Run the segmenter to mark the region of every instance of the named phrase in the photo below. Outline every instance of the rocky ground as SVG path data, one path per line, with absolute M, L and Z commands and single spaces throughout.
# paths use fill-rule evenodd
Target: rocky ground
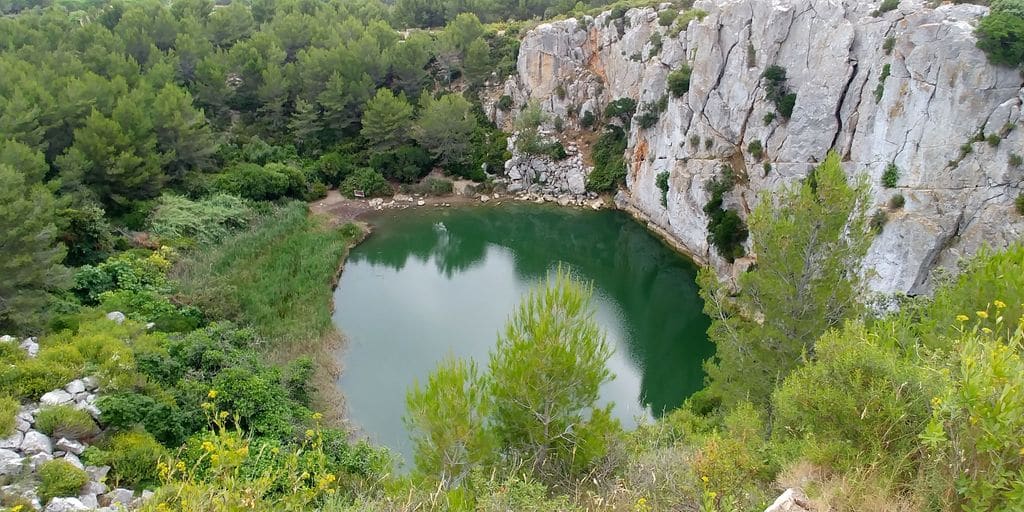
M 69 405 L 88 412 L 95 420 L 99 420 L 100 412 L 94 403 L 100 390 L 97 381 L 93 376 L 73 380 L 62 388 L 45 393 L 38 402 L 23 405 L 17 415 L 14 434 L 0 441 L 0 499 L 0 503 L 16 500 L 30 503 L 35 509 L 47 512 L 69 512 L 93 510 L 104 511 L 122 511 L 136 508 L 151 495 L 151 491 L 136 492 L 125 488 L 109 488 L 105 482 L 110 466 L 86 466 L 79 457 L 89 445 L 84 440 L 50 437 L 36 429 L 36 415 L 44 406 Z M 42 504 L 36 492 L 38 484 L 37 471 L 42 464 L 55 459 L 62 459 L 85 471 L 90 479 L 80 490 L 77 496 L 56 497 Z M 37 355 L 39 348 L 36 338 L 26 338 L 18 344 L 30 358 Z M 107 314 L 110 319 L 120 323 L 126 318 L 120 311 Z M 10 336 L 1 336 L 0 342 L 18 341 Z

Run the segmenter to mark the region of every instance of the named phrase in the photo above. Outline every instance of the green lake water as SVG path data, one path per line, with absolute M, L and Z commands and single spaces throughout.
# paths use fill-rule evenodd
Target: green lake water
M 705 334 L 708 324 L 695 281 L 696 268 L 622 212 L 574 210 L 547 206 L 518 204 L 514 205 L 421 209 L 387 212 L 372 220 L 374 234 L 350 253 L 336 291 L 334 321 L 348 342 L 337 356 L 344 369 L 337 385 L 345 396 L 348 417 L 366 437 L 395 451 L 411 463 L 411 444 L 403 420 L 406 390 L 415 381 L 424 382 L 428 374 L 446 355 L 474 358 L 484 370 L 498 333 L 523 294 L 561 264 L 569 266 L 575 275 L 593 282 L 595 316 L 615 350 L 608 366 L 616 378 L 601 389 L 601 401 L 614 403 L 614 413 L 627 428 L 676 407 L 703 384 L 702 362 L 714 351 Z

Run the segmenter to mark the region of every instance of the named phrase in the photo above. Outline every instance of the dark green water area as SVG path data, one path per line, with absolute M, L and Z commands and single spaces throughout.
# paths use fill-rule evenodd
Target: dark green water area
M 424 382 L 436 364 L 449 355 L 475 359 L 483 371 L 497 336 L 524 293 L 541 282 L 560 265 L 568 266 L 577 277 L 593 282 L 595 316 L 615 351 L 608 365 L 616 378 L 601 388 L 601 403 L 614 402 L 614 414 L 627 428 L 676 408 L 702 386 L 704 374 L 700 363 L 714 352 L 706 334 L 708 324 L 695 280 L 696 267 L 626 215 L 615 211 L 586 211 L 536 205 L 509 205 L 388 211 L 371 220 L 375 233 L 350 253 L 335 295 L 334 321 L 348 341 L 337 355 L 344 370 L 337 384 L 345 396 L 348 418 L 366 437 L 395 451 L 411 463 L 411 443 L 403 421 L 406 391 L 414 381 Z

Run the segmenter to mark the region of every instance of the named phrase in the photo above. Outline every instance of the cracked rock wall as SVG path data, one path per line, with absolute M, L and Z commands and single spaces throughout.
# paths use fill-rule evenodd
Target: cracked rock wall
M 693 7 L 708 12 L 705 18 L 692 20 L 675 36 L 658 21 L 659 8 L 632 9 L 620 20 L 609 19 L 610 13 L 543 24 L 526 34 L 520 49 L 518 73 L 491 94 L 490 113 L 499 124 L 510 128 L 515 111 L 534 99 L 553 117 L 562 117 L 572 138 L 584 111 L 600 112 L 608 102 L 623 96 L 650 103 L 667 95 L 667 74 L 685 64 L 693 67 L 690 90 L 679 98 L 668 95 L 668 107 L 651 129 L 632 122 L 627 157 L 629 169 L 626 187 L 616 198 L 618 205 L 644 220 L 696 260 L 713 266 L 725 277 L 736 271 L 708 246 L 703 206 L 709 198 L 704 186 L 728 163 L 744 177 L 725 203 L 745 216 L 761 196 L 804 177 L 830 148 L 839 151 L 849 176 L 865 175 L 871 184 L 872 208 L 886 210 L 890 219 L 873 243 L 864 265 L 870 288 L 879 293 L 927 293 L 934 267 L 954 268 L 957 261 L 986 244 L 999 248 L 1019 239 L 1024 223 L 1012 204 L 1021 191 L 1024 167 L 1011 165 L 1011 155 L 1024 153 L 1024 129 L 1021 125 L 1022 76 L 1017 70 L 992 66 L 975 46 L 973 30 L 986 8 L 967 4 L 927 7 L 920 0 L 904 0 L 896 10 L 874 16 L 875 3 L 852 0 L 699 0 Z M 788 88 L 798 96 L 790 120 L 764 120 L 776 107 L 766 99 L 761 76 L 770 64 L 786 68 Z M 891 162 L 901 170 L 896 188 L 882 187 L 881 175 Z M 667 206 L 662 206 L 655 176 L 670 172 Z M 759 161 L 746 150 L 751 141 L 761 141 L 765 154 Z M 511 96 L 514 107 L 504 112 L 494 106 L 501 95 Z M 903 194 L 906 206 L 897 209 L 886 206 L 894 194 Z M 890 75 L 878 86 L 886 64 Z M 977 140 L 979 132 L 993 141 Z

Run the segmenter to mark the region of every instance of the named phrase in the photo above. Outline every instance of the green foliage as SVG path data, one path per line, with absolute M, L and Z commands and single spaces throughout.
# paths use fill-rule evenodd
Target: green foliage
M 680 66 L 680 68 L 669 73 L 667 79 L 668 89 L 673 97 L 680 97 L 689 91 L 690 82 L 692 71 L 692 67 L 685 63 Z
M 890 76 L 891 66 L 890 64 L 884 64 L 878 82 L 878 84 L 874 90 L 874 94 L 876 103 L 879 102 L 884 94 L 884 84 L 886 79 Z
M 708 334 L 717 347 L 714 358 L 706 362 L 711 391 L 728 403 L 750 400 L 755 404 L 765 404 L 774 385 L 797 367 L 805 351 L 811 351 L 819 335 L 859 313 L 860 275 L 857 270 L 870 242 L 866 224 L 866 189 L 863 183 L 848 184 L 837 154 L 831 153 L 804 183 L 786 189 L 773 197 L 764 197 L 749 217 L 750 231 L 758 256 L 758 267 L 739 276 L 739 295 L 730 296 L 727 288 L 709 271 L 703 270 L 699 278 L 706 311 L 713 319 Z M 812 223 L 801 219 L 817 219 Z
M 731 167 L 724 165 L 720 171 L 719 175 L 706 184 L 706 188 L 710 195 L 709 199 L 703 209 L 708 218 L 708 240 L 717 250 L 722 257 L 731 262 L 744 255 L 743 245 L 748 236 L 747 226 L 735 211 L 723 208 L 724 196 L 734 188 L 735 182 L 735 174 Z
M 101 299 L 104 292 L 123 290 L 133 292 L 164 292 L 170 289 L 165 275 L 171 264 L 166 253 L 157 252 L 144 257 L 136 253 L 126 252 L 112 257 L 96 266 L 87 265 L 79 268 L 74 277 L 75 283 L 74 290 L 84 303 L 97 304 Z
M 470 143 L 472 135 L 477 128 L 477 121 L 471 110 L 471 104 L 459 94 L 447 94 L 436 100 L 428 94 L 421 97 L 419 116 L 413 130 L 413 135 L 417 142 L 437 160 L 439 165 L 449 170 L 469 165 L 471 153 Z
M 638 119 L 641 129 L 648 129 L 654 126 L 659 119 L 662 112 L 667 109 L 668 97 L 666 95 L 657 101 L 644 103 L 642 108 L 643 112 Z
M 623 97 L 610 102 L 605 108 L 604 115 L 605 119 L 618 119 L 627 130 L 630 125 L 631 120 L 636 110 L 637 105 L 636 101 L 631 98 Z
M 895 46 L 896 41 L 894 36 L 888 36 L 885 40 L 882 48 L 886 55 L 890 55 Z
M 1024 163 L 1024 157 L 1018 154 L 1014 153 L 1010 153 L 1008 160 L 1008 164 L 1012 167 L 1021 167 Z
M 583 114 L 580 119 L 580 123 L 581 127 L 588 129 L 593 128 L 597 121 L 595 114 L 590 110 L 586 110 Z
M 588 468 L 606 455 L 602 450 L 586 451 L 585 446 L 561 435 L 571 426 L 581 433 L 587 424 L 599 421 L 602 416 L 596 406 L 599 386 L 612 378 L 606 366 L 611 350 L 593 319 L 590 303 L 591 290 L 574 281 L 566 273 L 558 272 L 545 287 L 531 292 L 511 318 L 490 359 L 488 367 L 490 378 L 489 394 L 493 402 L 493 428 L 498 441 L 506 451 L 527 463 L 535 473 L 563 477 Z M 597 436 L 613 435 L 618 428 L 617 422 L 604 426 Z
M 88 474 L 83 470 L 78 468 L 66 460 L 57 459 L 44 462 L 39 467 L 38 472 L 40 481 L 37 492 L 41 501 L 45 503 L 54 497 L 73 496 L 78 496 L 79 491 L 88 481 Z
M 227 239 L 219 245 L 189 255 L 174 271 L 185 299 L 209 313 L 228 310 L 213 317 L 242 319 L 253 326 L 260 335 L 276 342 L 298 343 L 311 338 L 315 339 L 333 330 L 330 317 L 331 282 L 336 274 L 339 262 L 350 244 L 360 233 L 351 225 L 333 228 L 317 217 L 310 217 L 303 204 L 292 204 L 272 210 L 250 228 Z
M 37 327 L 42 323 L 41 309 L 49 301 L 49 293 L 68 285 L 68 272 L 61 264 L 67 249 L 57 241 L 58 232 L 54 198 L 42 183 L 26 181 L 27 176 L 5 164 L 0 164 L 0 238 L 3 242 L 5 257 L 0 269 L 0 326 L 23 329 Z
M 377 151 L 386 151 L 395 149 L 406 143 L 410 136 L 409 131 L 411 127 L 413 109 L 407 100 L 404 93 L 395 94 L 388 89 L 382 88 L 377 90 L 376 95 L 367 102 L 362 119 L 362 126 L 360 134 L 366 139 L 371 149 Z
M 662 206 L 667 206 L 667 194 L 669 190 L 669 180 L 670 174 L 667 170 L 659 173 L 656 177 L 656 184 L 660 191 L 661 189 L 661 202 Z
M 901 194 L 894 194 L 890 199 L 888 203 L 889 208 L 895 210 L 903 208 L 906 202 L 905 197 Z
M 670 27 L 675 22 L 679 15 L 679 11 L 670 8 L 670 9 L 662 11 L 658 14 L 658 21 L 660 26 L 666 27 Z
M 99 429 L 88 412 L 68 405 L 45 406 L 37 413 L 35 421 L 35 428 L 53 438 L 87 439 L 97 434 Z
M 592 158 L 594 162 L 594 169 L 588 177 L 586 186 L 588 190 L 598 192 L 611 192 L 626 179 L 626 164 L 623 155 L 627 145 L 626 135 L 621 128 L 614 126 L 607 126 L 594 145 L 592 151 Z
M 762 78 L 766 92 L 766 98 L 775 104 L 778 115 L 787 120 L 791 117 L 796 101 L 796 94 L 789 91 L 787 84 L 786 69 L 777 65 L 770 65 L 762 75 Z M 770 122 L 765 117 L 767 125 Z
M 891 11 L 897 8 L 900 0 L 882 0 L 882 1 L 877 11 L 879 13 L 883 13 Z
M 346 178 L 354 172 L 359 166 L 353 156 L 342 152 L 330 152 L 321 156 L 317 162 L 316 166 L 318 179 L 322 182 L 336 187 Z
M 900 176 L 900 169 L 893 163 L 891 163 L 886 166 L 881 178 L 882 185 L 887 188 L 892 188 L 897 187 Z
M 105 443 L 100 450 L 95 450 L 88 456 L 89 462 L 95 464 L 99 463 L 111 466 L 111 473 L 107 478 L 113 485 L 121 487 L 138 488 L 150 487 L 159 483 L 158 462 L 169 457 L 169 452 L 149 434 L 143 431 L 124 431 L 116 434 Z
M 365 197 L 374 197 L 391 195 L 393 191 L 391 186 L 380 172 L 368 167 L 358 168 L 339 185 L 339 191 L 344 195 L 348 197 L 356 197 L 357 191 Z
M 88 264 L 95 264 L 105 259 L 113 252 L 115 245 L 115 239 L 112 227 L 105 216 L 105 212 L 97 206 L 88 204 L 78 208 L 68 208 L 58 212 L 59 224 L 62 228 L 58 238 L 67 248 L 67 253 L 64 259 L 65 265 L 76 267 Z
M 1017 213 L 1024 216 L 1024 193 L 1018 195 L 1014 202 Z
M 764 115 L 762 119 L 765 126 L 769 125 L 775 120 L 776 116 L 777 115 L 773 112 L 769 112 Z
M 245 201 L 237 197 L 225 194 L 218 194 L 194 202 L 182 196 L 166 195 L 161 197 L 149 220 L 150 231 L 168 243 L 187 245 L 192 242 L 202 245 L 218 243 L 234 231 L 245 227 L 254 216 L 254 212 Z
M 977 46 L 986 53 L 989 61 L 995 64 L 1011 67 L 1017 67 L 1024 63 L 1024 17 L 1017 13 L 993 10 L 990 14 L 982 18 L 976 30 Z
M 764 152 L 762 142 L 759 140 L 754 140 L 749 143 L 747 147 L 747 152 L 756 160 L 760 160 L 764 157 Z
M 513 99 L 508 95 L 502 95 L 499 99 L 497 103 L 497 108 L 502 111 L 506 112 L 510 111 L 513 106 Z
M 412 183 L 431 171 L 433 159 L 422 147 L 410 145 L 404 145 L 390 150 L 375 152 L 370 159 L 370 166 L 387 178 L 407 183 Z M 382 192 L 386 195 L 390 190 Z
M 13 434 L 15 427 L 15 422 L 17 414 L 19 410 L 20 403 L 12 397 L 4 395 L 0 395 L 0 436 L 5 438 Z
M 308 185 L 305 174 L 299 169 L 288 164 L 276 163 L 269 163 L 263 166 L 251 163 L 235 164 L 218 177 L 215 183 L 215 189 L 228 194 L 252 200 L 276 200 L 286 197 L 303 198 L 307 192 Z

